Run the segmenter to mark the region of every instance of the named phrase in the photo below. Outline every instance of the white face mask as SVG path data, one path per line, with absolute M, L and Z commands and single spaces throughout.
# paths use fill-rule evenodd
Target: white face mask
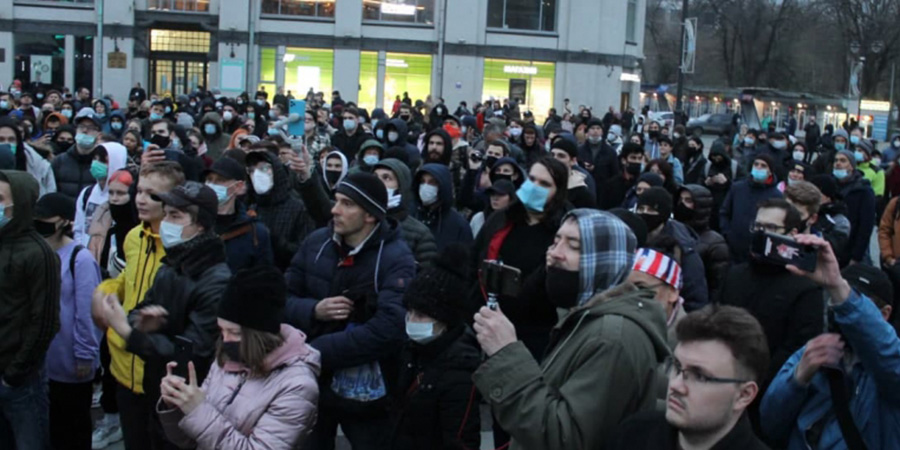
M 182 238 L 184 226 L 165 221 L 161 221 L 160 226 L 159 233 L 164 248 L 168 249 L 194 238 Z
M 438 336 L 434 334 L 434 323 L 429 322 L 427 323 L 420 323 L 410 322 L 407 316 L 406 325 L 406 332 L 410 339 L 420 344 L 424 344 L 432 341 Z
M 399 133 L 394 131 L 390 131 L 389 133 L 388 131 L 388 142 L 392 143 L 396 142 L 399 138 Z
M 422 202 L 424 206 L 429 206 L 433 204 L 437 201 L 438 195 L 438 187 L 423 183 L 419 187 L 419 195 Z
M 802 161 L 803 160 L 805 155 L 804 152 L 800 151 L 794 151 L 793 154 L 793 159 L 798 161 Z
M 681 134 L 679 133 L 674 133 L 673 136 L 675 139 L 679 139 L 681 136 Z
M 388 188 L 387 190 L 388 194 L 388 208 L 395 208 L 399 206 L 402 200 L 402 196 L 396 189 L 392 189 Z
M 523 130 L 522 128 L 510 128 L 509 131 L 511 136 L 513 137 L 517 137 L 521 135 Z
M 274 183 L 272 175 L 263 171 L 256 169 L 253 173 L 251 178 L 255 192 L 260 195 L 263 195 L 269 192 L 272 188 Z
M 233 113 L 230 111 L 226 111 L 223 113 L 223 117 L 224 121 L 231 121 L 233 117 Z

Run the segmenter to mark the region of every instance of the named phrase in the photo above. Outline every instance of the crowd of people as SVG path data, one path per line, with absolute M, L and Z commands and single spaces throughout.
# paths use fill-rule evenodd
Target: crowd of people
M 891 384 L 900 380 L 900 344 L 892 313 L 900 283 L 900 135 L 880 151 L 853 122 L 820 130 L 813 116 L 798 137 L 798 125 L 749 129 L 738 121 L 706 150 L 703 139 L 630 110 L 595 116 L 590 107 L 551 109 L 542 125 L 515 99 L 459 104 L 454 112 L 442 99 L 398 97 L 390 110 L 366 110 L 340 97 L 310 90 L 302 117 L 289 112 L 290 95 L 262 91 L 230 98 L 201 88 L 173 98 L 132 88 L 124 104 L 81 88 L 74 92 L 14 82 L 0 97 L 0 409 L 0 449 L 101 449 L 122 440 L 126 449 L 334 449 L 339 428 L 354 449 L 482 449 L 482 405 L 489 407 L 494 447 L 501 449 L 851 449 L 900 447 L 900 432 L 891 425 L 900 412 Z M 800 251 L 816 262 L 813 266 L 789 263 Z

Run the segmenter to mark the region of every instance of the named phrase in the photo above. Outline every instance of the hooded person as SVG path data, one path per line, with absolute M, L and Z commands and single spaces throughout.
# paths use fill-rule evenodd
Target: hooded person
M 56 192 L 57 188 L 55 174 L 51 164 L 45 159 L 29 144 L 23 139 L 17 123 L 13 119 L 5 118 L 0 118 L 0 134 L 4 139 L 4 143 L 8 144 L 14 156 L 15 162 L 15 170 L 26 172 L 33 176 L 38 183 L 40 188 L 40 195 L 42 196 L 48 193 Z
M 220 158 L 223 152 L 228 149 L 230 137 L 230 135 L 225 133 L 221 116 L 216 112 L 209 112 L 203 115 L 199 123 L 199 127 L 203 136 L 203 140 L 207 148 L 207 155 L 213 160 Z
M 349 172 L 348 162 L 342 151 L 334 150 L 327 154 L 323 160 L 324 164 L 321 166 L 322 174 L 322 181 L 329 198 L 333 201 L 336 188 Z M 334 162 L 329 163 L 330 160 Z
M 125 114 L 120 110 L 114 110 L 110 113 L 109 124 L 109 134 L 116 138 L 119 141 L 126 129 L 125 125 L 127 121 Z
M 250 186 L 253 190 L 251 210 L 270 231 L 275 263 L 280 268 L 286 268 L 306 236 L 314 230 L 313 221 L 307 212 L 305 204 L 293 194 L 292 180 L 288 171 L 276 156 L 267 151 L 247 153 L 246 166 L 250 174 Z
M 695 249 L 703 261 L 710 298 L 715 299 L 728 268 L 729 262 L 729 252 L 727 244 L 723 236 L 709 227 L 713 205 L 713 198 L 711 192 L 705 187 L 694 184 L 688 184 L 680 188 L 679 197 L 675 199 L 676 203 L 673 209 L 673 217 L 678 221 L 690 227 L 698 236 Z
M 97 142 L 97 137 L 100 133 L 101 128 L 100 121 L 96 118 L 93 110 L 89 108 L 83 108 L 76 116 L 73 121 L 77 131 L 73 145 L 53 159 L 51 164 L 59 192 L 71 197 L 76 198 L 84 187 L 95 183 L 90 171 L 93 159 L 92 152 Z M 1 123 L 0 128 L 4 128 Z
M 711 147 L 702 178 L 701 184 L 705 185 L 711 192 L 713 196 L 713 208 L 711 212 L 710 225 L 712 229 L 721 233 L 721 229 L 719 221 L 719 212 L 724 201 L 734 182 L 745 177 L 745 173 L 737 160 L 733 160 L 727 151 L 725 145 L 717 141 Z
M 746 179 L 735 182 L 726 195 L 719 213 L 721 232 L 728 243 L 731 253 L 732 262 L 743 262 L 748 260 L 751 240 L 750 227 L 756 216 L 757 205 L 764 200 L 772 198 L 781 198 L 782 194 L 777 188 L 777 178 L 773 170 L 774 162 L 768 155 L 758 155 L 753 159 L 751 176 Z M 874 226 L 874 215 L 872 220 Z
M 658 174 L 654 172 L 645 172 L 640 175 L 634 185 L 629 189 L 621 206 L 622 207 L 628 210 L 633 210 L 637 205 L 639 195 L 648 189 L 654 187 L 663 187 L 664 183 L 663 178 Z
M 378 162 L 374 167 L 374 172 L 385 185 L 388 190 L 388 216 L 393 218 L 399 222 L 402 236 L 412 253 L 419 268 L 428 268 L 437 256 L 438 252 L 434 237 L 427 226 L 408 213 L 409 209 L 414 206 L 411 190 L 412 176 L 406 164 L 397 159 L 388 158 Z
M 847 217 L 851 223 L 849 246 L 851 262 L 862 262 L 867 258 L 870 239 L 875 222 L 876 212 L 876 198 L 870 182 L 857 167 L 854 155 L 848 149 L 837 152 L 834 158 L 834 168 L 832 173 L 838 184 L 841 197 L 847 207 Z
M 854 157 L 856 164 L 856 170 L 860 171 L 869 182 L 878 201 L 884 196 L 885 190 L 885 173 L 880 166 L 874 159 L 875 148 L 870 140 L 863 138 L 859 142 L 854 152 Z
M 360 145 L 360 149 L 355 158 L 354 165 L 350 172 L 363 171 L 371 173 L 373 171 L 374 167 L 384 156 L 384 148 L 378 140 L 374 139 L 368 139 Z
M 462 215 L 453 208 L 453 189 L 449 167 L 442 164 L 431 163 L 425 165 L 416 173 L 413 183 L 412 188 L 416 209 L 416 218 L 426 225 L 432 232 L 439 252 L 452 243 L 471 243 L 473 239 L 469 224 Z
M 452 152 L 453 150 L 452 139 L 448 133 L 442 128 L 436 128 L 426 134 L 423 143 L 424 143 L 423 156 L 425 164 L 434 163 L 441 164 L 449 167 L 452 159 Z
M 838 152 L 849 149 L 850 147 L 850 137 L 847 131 L 842 128 L 834 130 L 831 124 L 825 126 L 826 134 L 822 136 L 822 144 L 821 151 L 813 163 L 813 167 L 816 173 L 831 173 L 835 158 Z M 828 133 L 829 129 L 834 132 Z
M 91 106 L 93 107 L 96 116 L 101 125 L 101 133 L 110 133 L 110 127 L 109 123 L 112 110 L 110 101 L 105 98 L 101 98 L 97 99 L 94 99 Z
M 88 233 L 94 221 L 112 222 L 108 214 L 109 182 L 115 172 L 126 167 L 128 157 L 126 148 L 119 143 L 109 142 L 96 147 L 94 151 L 94 158 L 91 168 L 91 175 L 96 180 L 95 184 L 85 187 L 79 194 L 75 201 L 76 207 L 75 220 L 73 224 L 74 240 L 83 246 L 88 248 L 92 236 Z M 105 235 L 99 238 L 105 239 Z M 99 247 L 104 246 L 100 242 Z
M 46 378 L 42 376 L 45 366 L 45 356 L 60 326 L 61 263 L 56 253 L 34 228 L 33 215 L 40 189 L 33 177 L 23 171 L 0 171 L 0 275 L 0 315 L 5 318 L 0 325 L 0 377 L 4 394 L 0 397 L 0 419 L 5 422 L 3 442 L 13 448 L 49 448 L 49 413 L 46 392 Z
M 421 165 L 422 157 L 421 153 L 415 145 L 409 142 L 408 137 L 409 130 L 407 122 L 399 118 L 394 118 L 387 122 L 383 128 L 383 139 L 386 148 L 398 146 L 403 147 L 406 151 L 408 155 L 411 167 L 418 167 Z
M 635 261 L 636 239 L 626 224 L 610 213 L 589 209 L 575 209 L 564 216 L 553 245 L 546 250 L 544 282 L 524 287 L 523 292 L 541 292 L 554 308 L 563 308 L 564 316 L 553 329 L 543 362 L 537 362 L 522 341 L 516 341 L 518 332 L 503 316 L 504 312 L 483 307 L 475 317 L 475 330 L 487 357 L 473 376 L 477 388 L 487 401 L 496 420 L 513 437 L 509 449 L 538 448 L 551 449 L 598 448 L 607 442 L 622 420 L 635 412 L 654 409 L 656 401 L 657 368 L 668 354 L 665 317 L 662 306 L 654 300 L 655 292 L 625 282 Z M 496 332 L 497 339 L 487 337 Z

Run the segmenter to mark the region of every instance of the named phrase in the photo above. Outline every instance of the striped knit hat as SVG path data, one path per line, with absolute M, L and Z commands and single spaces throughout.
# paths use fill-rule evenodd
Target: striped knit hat
M 652 276 L 664 282 L 674 288 L 680 290 L 682 286 L 682 273 L 680 265 L 672 258 L 662 253 L 652 249 L 646 248 L 641 248 L 637 250 L 634 265 L 632 270 L 642 272 Z

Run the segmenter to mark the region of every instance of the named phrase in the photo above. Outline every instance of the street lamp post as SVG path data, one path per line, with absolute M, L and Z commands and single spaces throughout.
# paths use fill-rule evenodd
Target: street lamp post
M 674 117 L 676 125 L 680 124 L 684 125 L 686 122 L 684 115 L 682 96 L 683 96 L 684 74 L 685 73 L 684 60 L 685 44 L 684 33 L 687 26 L 688 4 L 688 0 L 682 0 L 682 13 L 681 17 L 682 35 L 679 56 L 679 67 L 676 96 L 676 103 Z

